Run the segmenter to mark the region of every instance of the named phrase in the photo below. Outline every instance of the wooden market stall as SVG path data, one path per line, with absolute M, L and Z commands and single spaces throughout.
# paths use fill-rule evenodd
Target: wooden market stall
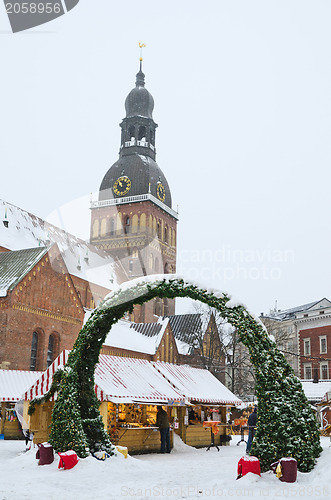
M 242 403 L 207 370 L 193 368 L 187 365 L 174 365 L 170 363 L 152 362 L 145 359 L 100 355 L 95 372 L 95 391 L 100 403 L 100 411 L 105 426 L 114 445 L 127 446 L 129 453 L 148 453 L 160 450 L 160 437 L 156 423 L 157 405 L 162 405 L 167 410 L 171 427 L 188 446 L 205 447 L 211 445 L 211 427 L 206 427 L 203 422 L 214 421 L 213 427 L 215 444 L 226 444 L 226 415 L 227 407 Z M 29 421 L 30 429 L 34 434 L 34 443 L 47 441 L 50 432 L 51 414 L 54 401 L 38 406 Z M 69 355 L 69 351 L 64 351 L 42 376 L 24 395 L 26 402 L 26 419 L 28 404 L 33 398 L 43 396 L 50 388 L 53 375 L 58 368 L 63 367 Z M 173 440 L 171 431 L 171 444 Z
M 178 418 L 179 426 L 177 432 L 186 444 L 197 448 L 204 447 L 208 447 L 212 442 L 216 445 L 225 445 L 230 443 L 227 437 L 227 431 L 230 427 L 227 423 L 227 412 L 231 406 L 235 406 L 241 404 L 240 400 L 207 370 L 192 367 L 188 365 L 175 365 L 164 362 L 151 362 L 157 371 L 164 376 L 169 383 L 185 398 L 186 406 L 178 408 Z M 211 425 L 206 422 L 214 422 Z
M 21 398 L 24 391 L 34 383 L 42 374 L 42 372 L 35 372 L 16 370 L 0 370 L 0 399 L 1 403 L 0 414 L 0 439 L 17 439 L 22 438 L 22 429 L 17 411 L 16 404 Z
M 184 405 L 184 399 L 155 369 L 148 360 L 104 355 L 100 355 L 95 374 L 95 391 L 100 403 L 100 414 L 114 444 L 127 447 L 130 453 L 139 453 L 159 451 L 160 447 L 160 438 L 158 429 L 155 425 L 157 405 L 164 405 L 171 417 L 171 410 L 168 406 L 169 401 L 181 401 Z M 27 414 L 29 402 L 34 398 L 43 396 L 50 388 L 53 376 L 56 370 L 63 367 L 68 359 L 69 351 L 64 351 L 40 378 L 24 395 L 25 402 L 25 417 L 29 422 L 29 428 L 34 434 L 34 443 L 47 442 L 50 432 L 51 416 L 54 400 L 42 405 L 37 405 L 34 413 L 30 418 Z

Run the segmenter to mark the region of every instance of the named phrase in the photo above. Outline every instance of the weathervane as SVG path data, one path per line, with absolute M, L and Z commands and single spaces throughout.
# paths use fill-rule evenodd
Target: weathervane
M 140 43 L 139 41 L 140 53 L 140 61 L 143 61 L 143 57 L 142 56 L 143 52 L 143 48 L 147 46 L 143 43 Z

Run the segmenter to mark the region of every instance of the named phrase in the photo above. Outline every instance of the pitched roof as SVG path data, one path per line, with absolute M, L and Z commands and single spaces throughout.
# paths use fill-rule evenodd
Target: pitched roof
M 154 355 L 156 352 L 165 330 L 169 322 L 169 319 L 163 319 L 156 323 L 149 323 L 145 324 L 141 323 L 136 323 L 125 320 L 121 320 L 112 326 L 105 340 L 104 345 L 112 347 L 125 349 L 144 353 Z
M 272 319 L 279 320 L 283 321 L 287 319 L 293 319 L 295 318 L 297 313 L 301 313 L 307 311 L 315 306 L 323 300 L 329 300 L 327 299 L 321 299 L 316 301 L 285 310 L 274 311 L 264 316 Z
M 47 248 L 32 248 L 8 252 L 0 252 L 0 296 L 6 296 L 8 290 L 12 290 L 37 263 L 47 252 Z
M 183 342 L 193 345 L 197 333 L 202 333 L 203 326 L 201 314 L 183 314 L 181 315 L 164 316 L 163 318 L 168 318 L 175 338 Z
M 205 369 L 195 368 L 188 365 L 176 365 L 164 362 L 152 362 L 153 366 L 174 386 L 177 391 L 190 401 L 194 401 L 202 403 L 213 404 L 230 404 L 236 405 L 241 403 L 241 400 L 238 398 L 217 379 L 212 373 Z
M 95 372 L 95 393 L 100 401 L 111 401 L 117 403 L 142 402 L 167 403 L 174 400 L 181 401 L 187 400 L 210 404 L 238 404 L 242 402 L 207 370 L 195 368 L 187 365 L 177 365 L 161 362 L 152 362 L 142 359 L 104 355 L 100 355 Z M 70 351 L 63 351 L 53 363 L 29 389 L 23 394 L 23 399 L 28 400 L 43 396 L 50 388 L 55 371 L 63 366 L 67 361 Z
M 156 371 L 152 364 L 148 360 L 132 358 L 104 355 L 100 355 L 98 364 L 96 365 L 95 376 L 95 393 L 100 401 L 111 401 L 116 403 L 143 402 L 166 403 L 170 400 L 182 400 L 184 399 L 176 389 L 171 386 L 160 373 Z M 34 382 L 32 386 L 26 389 L 22 397 L 26 400 L 31 400 L 36 397 L 42 397 L 49 389 L 52 383 L 53 377 L 56 370 L 63 367 L 67 361 L 70 351 L 63 351 L 47 370 L 43 373 L 38 380 Z
M 49 247 L 52 243 L 57 243 L 68 270 L 70 274 L 101 286 L 111 290 L 117 281 L 114 260 L 110 255 L 85 241 L 42 219 L 22 209 L 3 200 L 0 200 L 0 212 L 2 209 L 2 217 L 6 217 L 8 223 L 8 227 L 0 223 L 0 236 L 1 246 L 10 250 L 18 250 L 29 248 Z

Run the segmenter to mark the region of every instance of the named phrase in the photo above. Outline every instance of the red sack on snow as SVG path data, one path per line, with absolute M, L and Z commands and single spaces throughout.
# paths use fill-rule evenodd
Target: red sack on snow
M 78 462 L 78 458 L 76 453 L 72 450 L 68 450 L 67 452 L 59 453 L 58 454 L 60 458 L 58 468 L 69 469 L 73 468 Z
M 37 444 L 38 448 L 38 450 L 36 454 L 36 459 L 39 459 L 38 465 L 46 465 L 51 464 L 54 460 L 54 455 L 53 448 L 49 443 L 45 442 L 46 443 Z
M 239 460 L 238 465 L 238 475 L 237 479 L 238 479 L 250 472 L 259 475 L 261 475 L 260 467 L 260 463 L 258 458 L 253 456 L 244 456 Z
M 291 483 L 296 481 L 297 477 L 297 462 L 294 458 L 290 457 L 284 457 L 270 466 L 273 471 L 282 482 L 287 482 Z

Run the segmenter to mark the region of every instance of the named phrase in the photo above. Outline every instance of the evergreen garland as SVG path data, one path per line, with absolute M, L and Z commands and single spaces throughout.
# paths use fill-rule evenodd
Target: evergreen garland
M 141 278 L 110 294 L 91 316 L 79 334 L 57 385 L 58 392 L 52 416 L 52 428 L 49 440 L 56 451 L 65 451 L 73 448 L 81 458 L 87 456 L 88 452 L 105 451 L 112 453 L 113 448 L 99 412 L 99 403 L 94 391 L 94 373 L 100 350 L 112 325 L 116 323 L 127 311 L 132 312 L 134 304 L 142 304 L 156 297 L 167 298 L 186 297 L 203 302 L 216 309 L 237 329 L 240 339 L 248 348 L 256 373 L 256 392 L 259 404 L 257 429 L 251 453 L 259 458 L 262 471 L 268 470 L 271 463 L 285 456 L 290 456 L 296 458 L 300 472 L 307 472 L 312 469 L 321 451 L 318 426 L 312 410 L 304 394 L 299 380 L 262 325 L 249 314 L 242 305 L 230 306 L 228 295 L 210 292 L 176 277 L 168 275 L 161 278 Z

